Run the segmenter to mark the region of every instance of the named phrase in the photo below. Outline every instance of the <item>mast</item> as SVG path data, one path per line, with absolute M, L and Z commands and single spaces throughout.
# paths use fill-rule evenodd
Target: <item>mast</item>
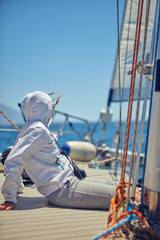
M 159 30 L 160 20 L 160 16 L 158 16 L 158 20 L 157 37 L 158 43 L 156 51 L 157 51 L 157 55 L 155 65 L 155 79 L 153 89 L 152 105 L 151 110 L 150 126 L 149 130 L 148 145 L 147 151 L 146 168 L 145 173 L 144 188 L 144 203 L 146 203 L 149 209 L 149 218 L 156 221 L 160 222 L 160 167 L 160 114 L 160 34 Z M 160 3 L 158 0 L 159 4 L 158 8 L 160 11 Z

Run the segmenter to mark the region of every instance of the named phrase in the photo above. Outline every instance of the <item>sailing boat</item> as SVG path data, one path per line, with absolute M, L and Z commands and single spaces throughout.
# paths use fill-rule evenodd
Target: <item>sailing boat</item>
M 139 167 L 143 133 L 146 116 L 147 104 L 149 98 L 150 110 L 148 114 L 148 135 L 146 140 L 145 165 L 144 171 L 145 175 L 142 180 L 142 209 L 143 215 L 147 208 L 147 220 L 150 222 L 155 221 L 159 227 L 160 217 L 160 207 L 159 203 L 160 197 L 160 187 L 159 183 L 160 179 L 160 159 L 159 150 L 160 146 L 159 142 L 160 136 L 159 124 L 160 120 L 160 94 L 159 96 L 160 88 L 160 35 L 159 31 L 160 17 L 160 0 L 153 0 L 139 1 L 139 4 L 134 0 L 133 1 L 127 0 L 124 13 L 123 25 L 122 26 L 118 56 L 116 60 L 106 109 L 101 114 L 100 118 L 103 124 L 102 133 L 101 144 L 103 143 L 106 126 L 112 115 L 111 109 L 111 103 L 116 102 L 122 102 L 129 101 L 127 116 L 126 133 L 124 147 L 124 152 L 120 151 L 121 155 L 123 152 L 123 160 L 127 159 L 128 155 L 128 143 L 130 135 L 130 128 L 132 112 L 132 106 L 130 102 L 137 99 L 136 117 L 134 131 L 135 132 L 134 137 L 131 160 L 135 159 L 135 165 L 133 181 L 132 199 L 134 199 Z M 139 136 L 137 135 L 139 119 L 140 100 L 143 101 L 143 106 L 140 125 L 140 131 Z M 133 65 L 133 53 L 135 53 L 136 60 Z M 133 74 L 136 79 L 134 85 L 132 82 Z M 120 120 L 119 135 L 121 135 L 121 122 Z M 118 155 L 118 151 L 116 151 L 116 158 Z M 141 17 L 137 17 L 138 13 Z M 117 80 L 122 79 L 122 82 Z M 137 36 L 137 43 L 135 40 Z M 120 113 L 121 111 L 121 104 L 120 106 Z M 136 71 L 138 72 L 136 77 Z M 137 147 L 137 153 L 135 151 Z
M 73 141 L 67 142 L 63 147 L 72 158 L 79 161 L 85 161 L 90 160 L 99 161 L 110 158 L 110 156 L 115 156 L 116 159 L 121 157 L 121 152 L 123 155 L 122 145 L 120 148 L 120 142 L 121 141 L 117 140 L 116 147 L 106 146 L 105 139 L 105 134 L 107 134 L 107 126 L 110 122 L 114 113 L 113 109 L 115 108 L 115 111 L 118 111 L 119 102 L 121 101 L 121 109 L 124 120 L 127 115 L 127 107 L 126 103 L 128 102 L 129 98 L 129 91 L 130 87 L 131 77 L 130 73 L 132 68 L 132 59 L 134 48 L 134 40 L 136 29 L 137 16 L 138 4 L 136 0 L 131 1 L 126 1 L 124 12 L 123 23 L 122 23 L 120 39 L 119 48 L 120 49 L 119 54 L 116 59 L 109 92 L 107 101 L 106 108 L 101 110 L 100 115 L 98 121 L 95 125 L 94 132 L 99 122 L 102 124 L 101 137 L 96 149 L 85 141 L 77 143 Z M 153 27 L 154 23 L 155 10 L 156 6 L 156 1 L 154 0 L 150 4 L 150 12 L 148 17 L 149 19 L 148 23 L 146 44 L 145 51 L 145 57 L 143 67 L 143 77 L 141 89 L 141 100 L 143 100 L 145 96 L 145 89 L 146 81 L 147 77 L 150 77 L 151 71 L 151 52 L 152 39 L 155 31 Z M 137 71 L 140 73 L 137 73 L 134 94 L 134 100 L 136 101 L 138 98 L 138 94 L 140 74 L 142 69 L 141 62 L 142 59 L 143 41 L 145 29 L 145 14 L 143 14 L 142 19 L 141 28 L 141 32 L 139 48 L 138 62 Z M 115 137 L 116 139 L 120 139 L 120 125 L 117 131 L 118 138 Z M 89 142 L 92 143 L 92 132 L 88 134 L 89 138 Z M 147 1 L 145 1 L 143 9 L 143 13 L 146 11 Z M 90 158 L 85 158 L 85 154 L 89 153 L 92 152 Z M 132 152 L 128 152 L 128 160 L 130 160 Z M 144 154 L 139 155 L 142 163 Z M 119 75 L 121 82 L 119 87 Z M 148 96 L 151 95 L 149 91 Z
M 146 167 L 144 183 L 144 189 L 145 197 L 143 200 L 148 207 L 148 218 L 159 222 L 160 218 L 159 200 L 160 191 L 159 180 L 159 167 L 160 163 L 159 148 L 159 130 L 158 126 L 160 118 L 160 109 L 159 102 L 160 104 L 159 93 L 160 88 L 159 85 L 159 65 L 160 41 L 158 29 L 158 18 L 159 14 L 158 11 L 160 5 L 159 1 L 152 0 L 150 3 L 150 9 L 148 26 L 147 31 L 147 37 L 145 51 L 144 61 L 142 64 L 142 55 L 139 54 L 137 61 L 141 63 L 137 64 L 137 69 L 140 73 L 140 75 L 137 74 L 138 83 L 135 84 L 134 99 L 138 99 L 138 88 L 139 78 L 143 75 L 141 94 L 141 99 L 144 99 L 144 110 L 142 116 L 141 129 L 143 133 L 143 125 L 145 118 L 145 114 L 146 102 L 150 93 L 150 80 L 151 78 L 154 85 L 154 89 L 152 101 L 149 135 L 146 159 Z M 133 71 L 131 61 L 132 63 L 132 56 L 134 48 L 133 40 L 136 30 L 136 18 L 138 10 L 138 5 L 136 0 L 132 1 L 127 0 L 125 9 L 124 18 L 121 35 L 120 46 L 120 66 L 123 90 L 119 93 L 117 80 L 119 73 L 118 67 L 119 63 L 118 58 L 116 60 L 112 82 L 106 109 L 100 113 L 101 122 L 103 123 L 102 131 L 101 146 L 103 143 L 106 126 L 112 115 L 111 108 L 111 103 L 119 101 L 120 97 L 122 101 L 126 101 L 129 97 L 129 89 L 131 78 L 127 73 Z M 141 34 L 139 48 L 138 47 L 140 54 L 143 46 L 143 36 L 145 32 L 145 17 L 142 17 L 142 23 Z M 136 162 L 137 164 L 139 161 L 139 154 L 141 147 L 141 135 L 140 133 Z M 144 1 L 143 13 L 146 13 L 148 1 Z M 135 176 L 134 182 L 136 186 L 137 181 Z M 151 71 L 154 64 L 153 70 L 155 74 Z M 157 42 L 155 37 L 157 34 Z
M 131 80 L 129 98 L 126 130 L 121 178 L 121 183 L 124 184 L 125 172 L 125 165 L 126 163 L 131 120 L 133 99 L 137 97 L 137 108 L 135 126 L 135 135 L 134 142 L 137 137 L 137 123 L 139 115 L 139 110 L 140 96 L 144 98 L 138 143 L 133 179 L 132 195 L 130 197 L 130 187 L 128 190 L 127 203 L 124 202 L 124 195 L 123 191 L 121 192 L 122 196 L 122 203 L 117 189 L 114 197 L 111 201 L 111 210 L 109 214 L 107 230 L 97 237 L 95 239 L 105 238 L 107 234 L 119 228 L 126 223 L 134 220 L 135 213 L 138 217 L 138 220 L 142 222 L 145 226 L 141 231 L 141 237 L 144 239 L 159 239 L 160 225 L 160 207 L 159 203 L 160 199 L 160 187 L 159 183 L 160 177 L 160 157 L 159 152 L 160 144 L 159 146 L 160 132 L 159 128 L 160 114 L 160 58 L 160 13 L 160 1 L 146 1 L 140 0 L 138 5 L 136 5 L 136 1 L 127 1 L 126 6 L 126 14 L 130 3 L 130 9 L 137 7 L 137 18 L 136 27 L 135 38 L 133 61 L 131 71 L 132 76 Z M 144 167 L 142 186 L 141 203 L 139 206 L 134 203 L 135 195 L 135 190 L 137 183 L 137 179 L 142 141 L 142 136 L 144 128 L 146 109 L 148 96 L 150 96 L 150 103 L 148 121 L 148 129 L 147 134 Z M 139 64 L 137 64 L 138 56 L 134 52 L 140 50 L 140 32 L 143 22 L 142 13 L 146 13 L 145 16 L 143 49 L 141 59 Z M 136 93 L 136 84 L 132 84 L 135 77 L 136 70 L 140 67 L 140 77 L 138 93 L 138 98 Z M 150 50 L 147 54 L 146 61 L 144 61 L 145 57 L 145 50 L 147 50 L 147 42 L 149 38 L 149 42 Z M 142 77 L 146 77 L 144 95 L 143 94 Z M 113 91 L 110 92 L 109 101 L 115 93 L 114 86 L 112 85 Z M 143 238 L 143 233 L 146 229 L 150 235 Z M 127 91 L 123 91 L 122 94 L 122 99 L 126 97 Z M 129 22 L 132 23 L 131 10 Z M 151 32 L 147 35 L 151 26 L 150 23 L 152 23 Z M 127 217 L 123 221 L 119 222 L 123 217 Z M 146 7 L 145 12 L 143 12 L 143 6 Z M 121 38 L 123 41 L 123 27 Z M 133 151 L 135 148 L 135 144 L 133 141 Z M 148 221 L 147 223 L 144 218 L 144 214 Z M 134 59 L 135 55 L 137 57 L 136 62 Z M 118 205 L 121 210 L 116 209 Z M 117 237 L 114 234 L 114 239 Z M 115 75 L 116 75 L 117 70 L 116 68 Z M 150 81 L 152 82 L 150 87 Z M 138 228 L 136 230 L 138 233 Z
M 159 96 L 160 88 L 160 48 L 160 35 L 159 31 L 160 19 L 160 1 L 144 1 L 143 10 L 143 15 L 141 25 L 141 36 L 140 40 L 137 70 L 140 65 L 140 75 L 137 77 L 134 90 L 134 100 L 139 98 L 144 99 L 142 113 L 138 143 L 134 178 L 133 181 L 133 185 L 132 198 L 134 198 L 138 172 L 142 142 L 142 138 L 144 127 L 145 117 L 148 97 L 150 97 L 150 108 L 148 118 L 148 133 L 146 142 L 145 161 L 145 165 L 142 184 L 142 204 L 146 204 L 148 211 L 147 217 L 150 222 L 154 220 L 159 226 L 160 218 L 160 207 L 159 203 L 160 195 L 160 187 L 159 183 L 160 177 L 160 172 L 159 168 L 160 164 L 159 145 L 160 134 L 159 130 L 160 114 L 160 94 Z M 137 17 L 138 7 L 137 1 L 128 1 L 126 3 L 124 18 L 121 35 L 120 52 L 121 66 L 120 70 L 123 88 L 120 96 L 123 102 L 129 99 L 128 92 L 129 94 L 128 88 L 130 81 L 130 77 L 127 73 L 133 70 L 133 64 L 131 67 L 131 53 L 134 52 L 133 36 L 137 35 L 133 27 L 133 23 L 138 21 L 134 18 Z M 110 103 L 114 101 L 118 101 L 117 97 L 119 94 L 115 80 L 118 75 L 118 61 L 117 59 L 115 66 L 111 88 L 108 100 L 108 107 L 110 107 Z M 137 89 L 141 87 L 141 92 Z M 131 31 L 128 29 L 131 25 Z M 151 80 L 153 84 L 149 84 Z M 146 54 L 144 56 L 144 49 Z M 139 87 L 136 85 L 139 84 Z M 141 51 L 143 55 L 142 57 Z M 145 50 L 144 48 L 145 43 Z

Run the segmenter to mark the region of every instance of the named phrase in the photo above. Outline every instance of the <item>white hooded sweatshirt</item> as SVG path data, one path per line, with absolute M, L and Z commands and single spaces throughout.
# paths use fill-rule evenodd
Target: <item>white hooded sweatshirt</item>
M 32 180 L 36 185 L 38 191 L 46 197 L 50 194 L 62 187 L 70 178 L 74 176 L 73 168 L 66 157 L 60 154 L 60 152 L 55 142 L 55 139 L 52 134 L 48 129 L 48 121 L 53 115 L 53 106 L 52 99 L 46 94 L 42 92 L 35 92 L 29 94 L 23 99 L 22 104 L 22 108 L 24 113 L 27 120 L 15 142 L 13 148 L 7 158 L 5 162 L 4 169 L 6 176 L 2 189 L 2 193 L 6 201 L 10 202 L 17 203 L 17 193 L 22 190 L 21 179 L 22 181 L 21 175 L 24 168 Z

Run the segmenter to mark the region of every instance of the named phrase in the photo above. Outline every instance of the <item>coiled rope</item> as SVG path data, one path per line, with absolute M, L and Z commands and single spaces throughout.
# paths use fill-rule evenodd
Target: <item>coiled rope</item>
M 102 233 L 98 236 L 95 237 L 94 240 L 97 240 L 105 236 L 107 236 L 107 234 L 108 234 L 115 230 L 119 228 L 123 225 L 130 221 L 131 220 L 131 216 L 128 217 L 120 222 L 119 222 L 113 226 Z
M 99 235 L 94 238 L 94 240 L 97 240 L 103 237 L 104 238 L 106 238 L 108 234 L 115 230 L 119 228 L 123 225 L 132 220 L 135 220 L 135 216 L 137 216 L 139 220 L 143 223 L 146 229 L 154 239 L 158 239 L 159 240 L 160 238 L 160 237 L 155 234 L 150 227 L 147 221 L 139 211 L 135 209 L 135 210 L 128 211 L 121 214 L 117 219 L 116 223 L 105 231 Z M 122 218 L 126 217 L 125 219 L 121 220 Z

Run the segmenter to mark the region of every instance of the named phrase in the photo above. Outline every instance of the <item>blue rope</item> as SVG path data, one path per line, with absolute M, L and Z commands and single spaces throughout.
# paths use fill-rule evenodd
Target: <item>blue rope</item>
M 141 201 L 142 203 L 143 201 L 144 185 L 145 170 L 146 166 L 146 160 L 148 144 L 149 132 L 150 125 L 151 113 L 152 105 L 153 91 L 154 81 L 156 66 L 156 59 L 157 55 L 158 41 L 159 36 L 160 22 L 160 3 L 159 5 L 158 22 L 157 27 L 156 40 L 155 44 L 154 61 L 154 66 L 152 76 L 153 76 L 152 80 L 151 95 L 149 111 L 149 115 L 147 127 L 147 133 L 145 149 L 144 165 L 143 169 L 142 184 Z
M 98 236 L 97 236 L 92 240 L 97 240 L 108 234 L 112 231 L 117 230 L 115 229 L 119 228 L 126 223 L 129 222 L 133 215 L 130 215 L 130 216 L 123 220 L 119 222 L 110 228 L 108 229 L 104 232 Z
M 98 236 L 97 236 L 92 240 L 97 240 L 101 238 L 107 234 L 111 233 L 110 232 L 115 230 L 131 220 L 138 220 L 138 216 L 134 215 L 136 214 L 132 214 L 125 219 L 119 222 L 110 228 L 106 230 L 106 231 L 102 233 Z M 128 211 L 131 211 L 133 208 L 131 204 L 129 204 L 128 209 Z M 125 203 L 126 205 L 126 200 L 124 201 Z

